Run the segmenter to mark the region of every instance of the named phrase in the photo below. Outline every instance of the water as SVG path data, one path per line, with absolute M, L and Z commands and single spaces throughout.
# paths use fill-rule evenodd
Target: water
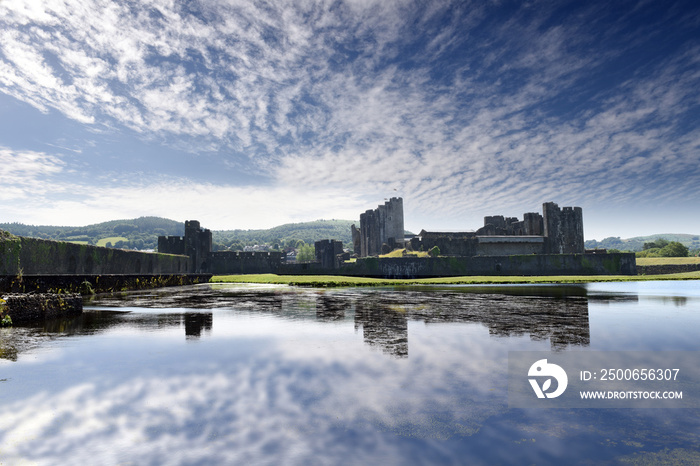
M 0 330 L 0 464 L 567 464 L 700 463 L 700 409 L 508 409 L 508 351 L 558 351 L 671 350 L 700 351 L 700 283 L 691 281 L 596 284 L 573 286 L 443 286 L 412 288 L 305 289 L 282 286 L 205 285 L 99 297 L 87 303 L 83 317 Z

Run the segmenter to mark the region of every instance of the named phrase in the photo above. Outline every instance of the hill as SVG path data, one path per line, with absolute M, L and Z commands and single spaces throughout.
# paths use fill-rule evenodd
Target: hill
M 28 225 L 17 223 L 0 223 L 0 230 L 4 230 L 16 235 L 46 239 L 96 245 L 107 245 L 121 248 L 145 250 L 156 248 L 158 235 L 184 235 L 184 223 L 158 217 L 142 217 L 134 219 L 116 220 L 79 227 Z
M 17 223 L 0 223 L 0 229 L 19 236 L 33 237 L 54 240 L 141 250 L 157 249 L 157 237 L 163 235 L 184 236 L 184 223 L 158 217 L 141 217 L 136 219 L 115 220 L 81 227 L 40 226 Z M 309 245 L 321 239 L 337 239 L 348 245 L 352 244 L 350 226 L 356 222 L 345 220 L 315 220 L 317 221 L 281 225 L 270 229 L 212 231 L 214 250 L 230 248 L 241 249 L 246 246 L 265 245 L 284 247 L 295 247 L 300 240 Z
M 352 241 L 350 228 L 352 224 L 359 224 L 359 222 L 346 220 L 319 220 L 308 222 L 285 224 L 270 229 L 248 230 L 229 230 L 212 232 L 214 243 L 237 250 L 240 246 L 260 244 L 276 245 L 280 248 L 287 247 L 295 247 L 298 242 L 302 241 L 306 244 L 312 244 L 316 241 L 324 239 L 334 239 L 342 241 L 344 245 L 351 245 Z
M 619 237 L 609 237 L 600 241 L 592 240 L 585 241 L 585 247 L 588 249 L 602 248 L 635 251 L 641 251 L 645 243 L 652 242 L 657 239 L 664 239 L 668 241 L 674 241 L 679 242 L 692 251 L 697 251 L 700 247 L 700 235 L 684 234 L 657 234 L 655 235 L 635 237 L 627 239 L 622 239 Z

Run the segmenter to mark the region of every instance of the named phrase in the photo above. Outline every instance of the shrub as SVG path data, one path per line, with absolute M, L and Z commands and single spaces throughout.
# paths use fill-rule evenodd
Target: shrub
M 688 248 L 679 242 L 670 242 L 669 244 L 660 249 L 659 254 L 662 257 L 688 257 Z

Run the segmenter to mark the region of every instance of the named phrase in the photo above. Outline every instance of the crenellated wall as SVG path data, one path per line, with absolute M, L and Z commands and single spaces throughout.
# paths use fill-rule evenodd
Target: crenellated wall
M 189 220 L 185 222 L 185 237 L 173 236 L 160 236 L 158 239 L 158 251 L 162 253 L 184 255 L 190 258 L 189 264 L 190 268 L 187 272 L 194 273 L 202 273 L 207 271 L 207 258 L 212 249 L 213 240 L 211 231 L 207 229 L 202 229 L 199 221 L 193 220 Z

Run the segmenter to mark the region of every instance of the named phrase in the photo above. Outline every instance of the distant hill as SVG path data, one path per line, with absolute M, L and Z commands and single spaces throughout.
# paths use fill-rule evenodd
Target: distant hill
M 116 220 L 80 227 L 46 226 L 27 225 L 19 223 L 0 223 L 0 229 L 19 236 L 33 237 L 98 245 L 109 245 L 126 249 L 153 250 L 157 248 L 157 239 L 159 235 L 184 236 L 184 223 L 160 217 L 139 217 L 141 218 Z M 286 224 L 268 229 L 244 230 L 243 229 L 212 231 L 215 250 L 226 249 L 242 249 L 246 246 L 263 245 L 276 246 L 280 248 L 293 247 L 300 241 L 310 244 L 322 239 L 334 239 L 342 241 L 346 247 L 353 247 L 350 228 L 353 223 L 359 226 L 359 221 L 332 219 Z M 644 244 L 661 238 L 682 243 L 692 251 L 700 250 L 700 235 L 684 234 L 657 234 L 623 239 L 616 237 L 609 237 L 600 241 L 592 240 L 585 241 L 585 247 L 589 249 L 598 248 L 641 251 Z
M 660 238 L 670 241 L 675 241 L 679 242 L 687 247 L 691 250 L 696 250 L 700 249 L 700 235 L 684 234 L 658 234 L 654 235 L 635 237 L 627 239 L 622 239 L 619 237 L 609 237 L 599 241 L 593 240 L 585 241 L 585 247 L 589 249 L 599 248 L 638 251 L 642 251 L 644 243 L 648 243 Z
M 306 244 L 312 244 L 316 241 L 324 239 L 334 239 L 342 241 L 346 245 L 351 245 L 352 241 L 351 232 L 351 224 L 359 225 L 358 221 L 340 220 L 318 220 L 309 222 L 285 224 L 270 229 L 250 230 L 239 230 L 213 231 L 213 242 L 236 249 L 240 245 L 267 244 L 274 246 L 285 247 L 293 247 L 298 241 L 302 241 Z
M 85 244 L 104 245 L 109 242 L 111 246 L 130 249 L 155 249 L 157 245 L 157 237 L 161 235 L 184 235 L 184 223 L 158 217 L 142 217 L 134 219 L 115 220 L 86 226 L 78 227 L 27 225 L 19 223 L 0 223 L 0 230 L 4 230 L 16 235 L 61 241 L 67 241 Z
M 0 229 L 19 236 L 34 237 L 62 241 L 68 241 L 86 244 L 103 245 L 108 244 L 114 247 L 132 249 L 156 249 L 158 236 L 163 235 L 184 236 L 184 223 L 158 217 L 141 217 L 136 219 L 116 220 L 80 227 L 40 226 L 17 223 L 0 223 Z M 215 250 L 231 247 L 237 249 L 258 244 L 292 248 L 299 241 L 310 244 L 322 239 L 332 239 L 341 240 L 346 245 L 352 245 L 350 226 L 354 223 L 359 226 L 359 222 L 346 220 L 318 220 L 314 221 L 281 225 L 270 229 L 212 231 Z

